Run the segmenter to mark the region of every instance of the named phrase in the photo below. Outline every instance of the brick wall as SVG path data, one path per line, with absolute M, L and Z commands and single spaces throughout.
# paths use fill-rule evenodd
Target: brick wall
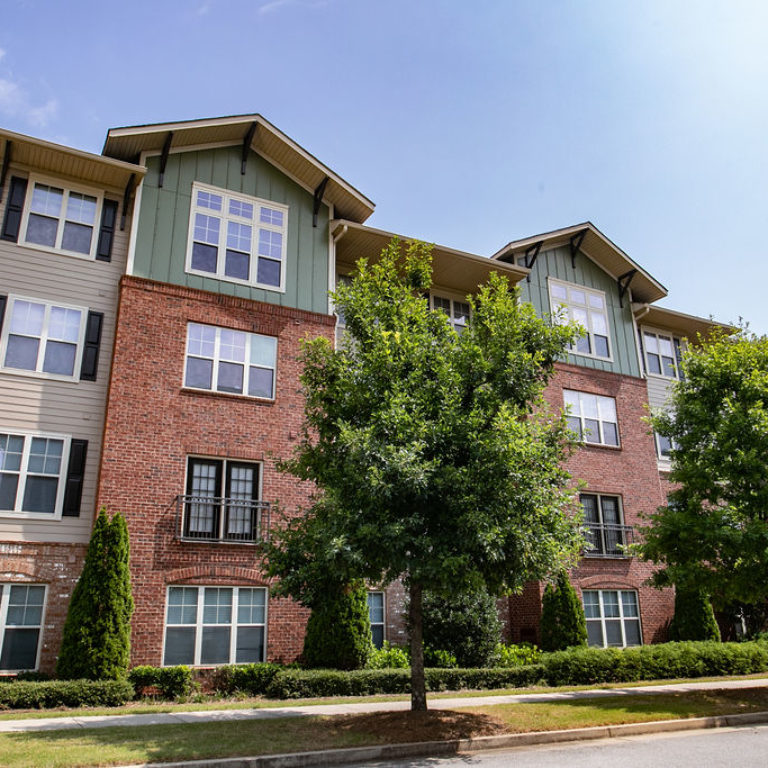
M 190 543 L 178 541 L 174 497 L 184 493 L 187 455 L 197 455 L 262 462 L 262 500 L 280 503 L 281 511 L 290 516 L 309 502 L 310 486 L 277 472 L 275 460 L 288 456 L 297 443 L 303 416 L 303 399 L 300 391 L 298 354 L 303 337 L 333 336 L 334 322 L 332 317 L 124 276 L 121 285 L 119 316 L 105 429 L 104 446 L 98 496 L 99 503 L 126 515 L 131 541 L 131 566 L 136 609 L 133 622 L 132 664 L 160 664 L 167 585 L 172 584 L 266 586 L 259 549 L 252 545 Z M 276 392 L 273 403 L 232 395 L 184 390 L 182 386 L 188 321 L 278 337 Z M 301 651 L 307 613 L 289 600 L 269 600 L 266 653 L 270 660 L 292 661 Z

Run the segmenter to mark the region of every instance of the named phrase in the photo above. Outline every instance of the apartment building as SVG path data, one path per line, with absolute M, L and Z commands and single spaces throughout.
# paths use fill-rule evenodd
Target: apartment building
M 0 275 L 0 399 L 0 671 L 53 667 L 71 587 L 78 576 L 95 509 L 101 505 L 124 514 L 129 527 L 134 598 L 132 664 L 214 664 L 293 659 L 301 652 L 307 612 L 291 601 L 270 597 L 259 544 L 271 524 L 300 513 L 311 501 L 312 487 L 280 473 L 275 464 L 295 447 L 303 417 L 298 358 L 302 338 L 324 335 L 332 340 L 338 325 L 327 293 L 363 257 L 376 258 L 394 234 L 364 225 L 374 208 L 369 199 L 259 115 L 110 129 L 101 157 L 2 132 Z M 567 467 L 584 486 L 581 494 L 591 546 L 571 576 L 586 606 L 590 643 L 621 646 L 661 640 L 672 611 L 672 595 L 646 586 L 651 567 L 625 554 L 640 515 L 664 503 L 669 450 L 644 423 L 648 405 L 663 408 L 668 386 L 679 374 L 678 357 L 686 339 L 714 324 L 653 306 L 667 290 L 589 223 L 508 244 L 491 258 L 436 245 L 431 303 L 459 331 L 470 320 L 467 299 L 495 270 L 503 273 L 540 312 L 578 321 L 588 330 L 560 364 L 546 395 L 555 408 L 569 407 L 572 428 L 583 438 Z M 530 584 L 523 594 L 500 603 L 507 635 L 513 641 L 538 639 L 542 584 Z M 372 589 L 369 601 L 375 642 L 405 642 L 402 588 Z

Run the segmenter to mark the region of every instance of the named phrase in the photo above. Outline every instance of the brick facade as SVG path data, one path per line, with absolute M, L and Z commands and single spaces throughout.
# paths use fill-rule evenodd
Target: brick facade
M 262 500 L 279 503 L 282 511 L 291 516 L 309 501 L 310 486 L 278 472 L 274 461 L 289 455 L 297 441 L 303 417 L 303 400 L 300 389 L 298 356 L 301 338 L 322 336 L 332 338 L 335 318 L 131 277 L 122 278 L 119 316 L 105 429 L 103 457 L 98 494 L 99 503 L 126 515 L 131 539 L 131 566 L 136 609 L 133 620 L 132 664 L 161 664 L 167 585 L 266 586 L 257 545 L 179 541 L 174 498 L 185 492 L 187 456 L 195 455 L 262 462 Z M 274 336 L 278 339 L 275 401 L 265 401 L 241 396 L 185 390 L 182 386 L 188 321 Z M 272 660 L 292 661 L 301 651 L 307 612 L 290 601 L 271 599 L 268 606 L 267 657 Z

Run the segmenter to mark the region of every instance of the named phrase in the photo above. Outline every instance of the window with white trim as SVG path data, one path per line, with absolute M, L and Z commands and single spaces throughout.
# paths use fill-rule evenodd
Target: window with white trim
M 275 391 L 275 374 L 277 354 L 277 338 L 203 324 L 189 323 L 187 337 L 184 386 L 190 388 L 242 395 L 259 398 L 274 399 Z
M 46 375 L 59 378 L 75 379 L 81 362 L 88 312 L 86 308 L 45 302 L 18 296 L 9 296 L 0 344 L 0 358 L 5 369 Z
M 657 456 L 660 460 L 669 462 L 671 459 L 671 451 L 676 447 L 675 443 L 671 438 L 662 435 L 654 431 L 655 442 L 656 446 Z
M 583 512 L 586 529 L 586 537 L 591 547 L 584 553 L 589 556 L 609 556 L 620 557 L 624 556 L 625 532 L 620 498 L 614 495 L 583 493 L 579 497 Z
M 0 436 L 0 514 L 52 518 L 57 518 L 61 516 L 65 487 L 64 479 L 68 462 L 71 439 L 65 436 L 2 432 Z
M 192 198 L 187 259 L 187 272 L 276 290 L 284 290 L 288 206 L 195 183 L 192 188 Z
M 377 648 L 382 648 L 385 638 L 385 597 L 383 591 L 369 591 L 367 598 L 373 645 Z
M 0 587 L 0 672 L 17 672 L 37 669 L 39 662 L 40 638 L 42 629 L 46 587 L 42 585 L 37 585 L 2 583 Z
M 605 292 L 586 288 L 582 286 L 559 281 L 549 278 L 549 293 L 552 316 L 555 322 L 563 323 L 576 322 L 586 330 L 569 349 L 573 353 L 607 360 L 611 359 L 607 306 Z
M 637 592 L 626 590 L 582 590 L 587 629 L 588 645 L 598 647 L 623 647 L 642 644 L 642 639 Z
M 431 294 L 431 301 L 432 309 L 443 312 L 446 316 L 451 327 L 458 333 L 462 333 L 469 321 L 470 315 L 470 307 L 468 303 L 464 301 L 458 301 L 454 299 L 442 296 Z
M 619 446 L 619 437 L 615 399 L 583 392 L 564 389 L 564 396 L 568 427 L 577 435 L 579 440 L 592 444 Z
M 168 666 L 178 665 L 203 666 L 233 663 L 252 663 L 265 661 L 267 595 L 266 588 L 209 586 L 169 586 L 168 590 L 163 665 Z
M 650 331 L 644 329 L 642 333 L 646 370 L 649 374 L 672 379 L 681 378 L 680 362 L 682 351 L 682 343 L 679 338 L 661 333 Z

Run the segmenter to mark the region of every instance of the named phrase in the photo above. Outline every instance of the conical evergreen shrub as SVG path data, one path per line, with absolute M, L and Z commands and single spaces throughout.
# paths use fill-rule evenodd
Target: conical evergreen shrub
M 669 627 L 669 639 L 673 641 L 703 641 L 707 640 L 720 641 L 721 637 L 710 600 L 704 592 L 696 589 L 685 589 L 678 586 L 675 593 L 674 615 Z
M 102 507 L 95 522 L 81 575 L 73 592 L 63 632 L 62 644 L 57 665 L 57 675 L 62 678 L 75 679 L 84 678 L 97 680 L 118 679 L 125 676 L 130 658 L 130 621 L 134 605 L 131 591 L 129 563 L 129 536 L 124 518 L 118 512 L 110 520 Z
M 542 601 L 541 630 L 541 646 L 544 651 L 557 651 L 576 646 L 585 646 L 587 642 L 586 622 L 583 607 L 565 572 L 561 572 L 555 584 L 546 586 Z

